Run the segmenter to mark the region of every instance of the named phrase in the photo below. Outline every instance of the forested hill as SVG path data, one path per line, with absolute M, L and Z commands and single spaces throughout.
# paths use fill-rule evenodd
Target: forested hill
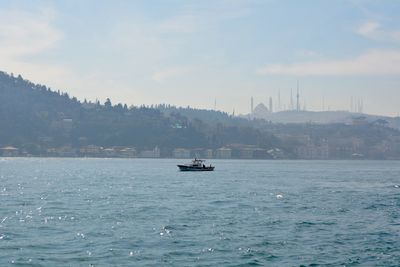
M 215 148 L 232 143 L 251 144 L 266 148 L 277 145 L 278 139 L 271 135 L 253 128 L 248 125 L 240 126 L 236 125 L 210 124 L 199 119 L 191 120 L 180 113 L 176 112 L 165 113 L 156 108 L 140 107 L 128 107 L 122 104 L 113 104 L 109 99 L 104 103 L 81 102 L 65 93 L 51 90 L 43 85 L 35 84 L 24 79 L 20 76 L 15 77 L 0 71 L 0 124 L 0 146 L 12 145 L 35 155 L 48 148 L 65 146 L 78 147 L 92 145 L 108 147 L 115 146 L 129 146 L 141 149 L 159 147 L 167 151 L 177 147 L 194 148 Z
M 176 114 L 180 114 L 190 120 L 200 120 L 208 124 L 213 125 L 220 123 L 222 123 L 225 125 L 232 125 L 246 127 L 253 127 L 254 123 L 245 118 L 242 118 L 237 116 L 231 115 L 225 112 L 213 110 L 201 109 L 197 109 L 189 107 L 178 107 L 164 104 L 160 104 L 153 107 L 167 115 Z
M 251 119 L 239 118 L 222 112 L 160 105 L 149 107 L 129 107 L 125 104 L 113 104 L 108 98 L 105 103 L 80 101 L 64 92 L 54 91 L 43 85 L 35 84 L 22 78 L 0 72 L 0 156 L 11 153 L 8 149 L 18 149 L 18 155 L 69 156 L 83 156 L 87 155 L 116 156 L 107 151 L 126 151 L 136 151 L 145 157 L 147 151 L 156 151 L 155 147 L 159 147 L 160 157 L 171 157 L 177 151 L 195 153 L 199 151 L 213 151 L 206 157 L 263 158 L 337 159 L 352 158 L 389 159 L 400 159 L 400 131 L 386 126 L 388 121 L 380 120 L 369 122 L 365 120 L 357 120 L 353 123 L 319 124 L 310 123 L 296 124 L 280 124 L 261 119 Z

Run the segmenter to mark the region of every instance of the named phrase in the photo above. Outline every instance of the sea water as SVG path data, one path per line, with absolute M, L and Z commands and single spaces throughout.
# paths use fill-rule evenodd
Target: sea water
M 179 172 L 176 165 L 187 160 L 112 159 L 1 158 L 0 163 L 0 266 L 290 266 L 400 266 L 400 164 L 396 161 L 266 161 L 214 160 L 210 162 L 217 167 L 214 172 Z

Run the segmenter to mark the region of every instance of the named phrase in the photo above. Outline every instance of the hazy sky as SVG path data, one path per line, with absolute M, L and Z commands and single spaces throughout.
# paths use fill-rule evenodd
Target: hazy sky
M 315 0 L 311 1 L 255 0 L 218 0 L 176 1 L 172 0 L 114 1 L 67 0 L 61 1 L 14 1 L 0 0 L 0 70 L 21 74 L 25 78 L 65 91 L 79 98 L 104 101 L 109 96 L 113 103 L 120 102 L 138 105 L 142 104 L 163 103 L 212 109 L 216 98 L 217 108 L 229 112 L 248 113 L 250 108 L 250 96 L 254 97 L 255 103 L 264 102 L 272 95 L 276 106 L 279 89 L 282 103 L 288 105 L 291 87 L 295 90 L 297 78 L 300 83 L 301 98 L 310 110 L 321 110 L 323 98 L 327 109 L 350 109 L 350 96 L 364 100 L 364 112 L 382 114 L 397 115 L 400 111 L 400 1 Z

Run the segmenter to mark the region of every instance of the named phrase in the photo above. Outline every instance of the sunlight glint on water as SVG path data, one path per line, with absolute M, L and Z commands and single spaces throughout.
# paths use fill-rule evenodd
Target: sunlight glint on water
M 216 168 L 215 172 L 199 173 L 179 173 L 175 165 L 184 161 L 175 160 L 113 159 L 15 159 L 0 159 L 0 266 L 16 265 L 51 266 L 98 266 L 164 265 L 185 266 L 217 266 L 250 265 L 295 266 L 314 264 L 394 266 L 400 262 L 400 164 L 392 161 L 211 161 Z

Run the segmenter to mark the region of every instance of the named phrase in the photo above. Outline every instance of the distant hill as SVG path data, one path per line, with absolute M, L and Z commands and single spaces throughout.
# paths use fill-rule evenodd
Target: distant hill
M 399 118 L 389 118 L 369 115 L 364 117 L 346 112 L 286 112 L 270 113 L 266 107 L 260 106 L 257 110 L 257 116 L 248 116 L 240 117 L 217 111 L 177 107 L 166 105 L 131 107 L 121 103 L 113 104 L 109 98 L 105 103 L 82 101 L 70 96 L 65 92 L 55 91 L 43 85 L 35 84 L 22 78 L 0 72 L 0 155 L 65 156 L 137 156 L 139 151 L 143 157 L 155 155 L 168 158 L 173 155 L 196 155 L 202 153 L 208 157 L 235 158 L 325 159 L 400 159 L 400 131 L 394 128 Z
M 365 117 L 368 122 L 373 122 L 377 120 L 385 120 L 388 122 L 388 126 L 395 128 L 400 129 L 400 117 L 392 117 L 373 115 L 357 113 L 353 113 L 346 111 L 321 111 L 317 112 L 313 111 L 286 111 L 276 112 L 272 113 L 267 110 L 256 110 L 258 111 L 248 115 L 242 116 L 244 118 L 253 118 L 262 119 L 276 123 L 308 123 L 327 124 L 338 123 L 351 124 L 354 118 L 361 117 L 359 116 Z
M 227 114 L 229 113 L 220 111 L 203 109 L 197 109 L 189 107 L 179 107 L 168 105 L 163 104 L 159 105 L 156 105 L 153 107 L 160 111 L 164 114 L 168 116 L 179 114 L 185 117 L 190 120 L 199 120 L 210 125 L 222 124 L 229 126 L 254 127 L 254 124 L 246 118 L 241 117 Z

